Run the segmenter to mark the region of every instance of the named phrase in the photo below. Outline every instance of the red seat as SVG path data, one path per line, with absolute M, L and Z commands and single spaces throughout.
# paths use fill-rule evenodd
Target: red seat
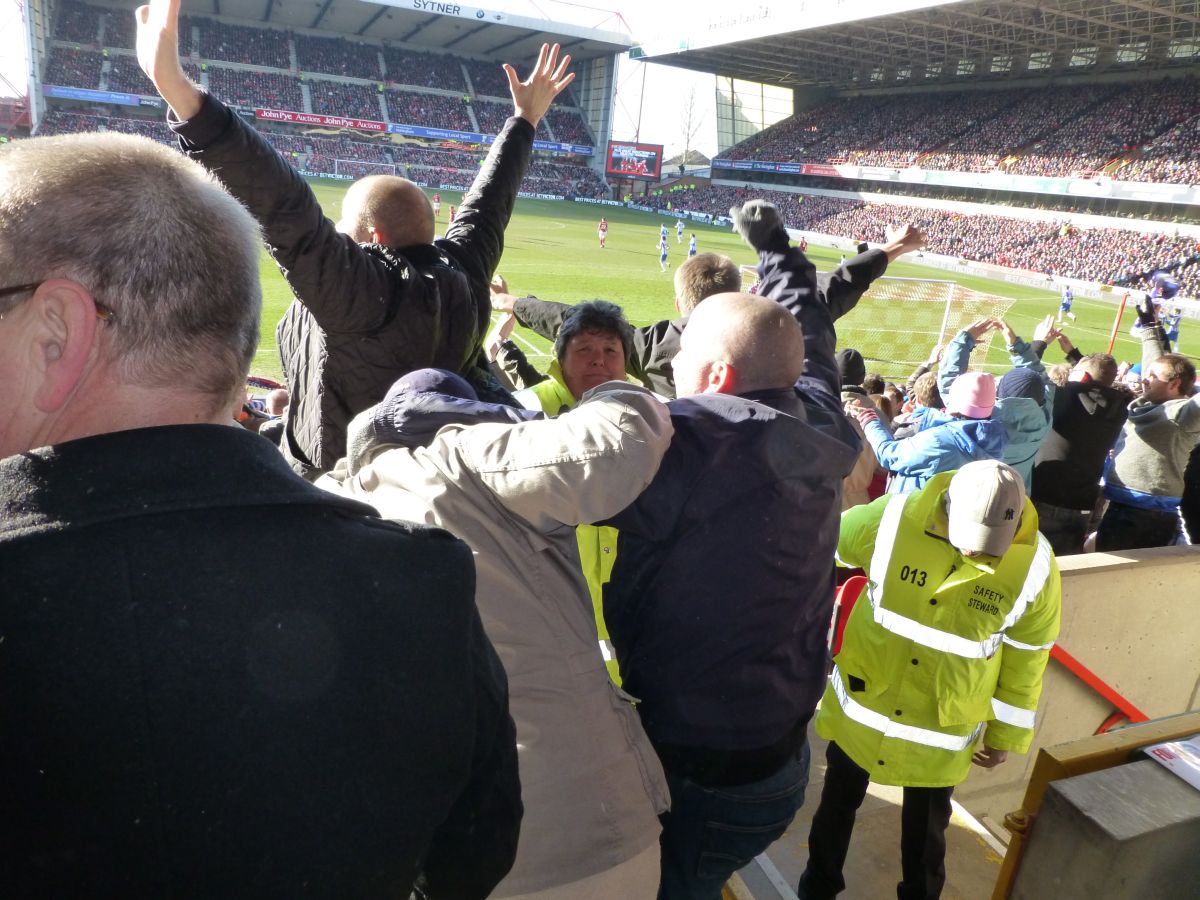
M 867 586 L 868 578 L 864 575 L 855 575 L 846 580 L 839 588 L 836 594 L 830 631 L 830 638 L 829 642 L 831 655 L 836 655 L 840 650 L 845 629 L 851 612 L 859 597 Z

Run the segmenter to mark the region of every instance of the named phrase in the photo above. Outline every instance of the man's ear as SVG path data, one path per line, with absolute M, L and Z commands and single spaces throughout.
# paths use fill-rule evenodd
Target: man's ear
M 731 364 L 723 361 L 714 361 L 709 367 L 704 390 L 705 393 L 731 394 L 735 393 L 736 372 Z
M 95 344 L 95 332 L 101 325 L 94 300 L 85 288 L 69 279 L 50 279 L 40 285 L 30 303 L 35 304 L 32 336 L 35 343 L 32 361 L 41 379 L 33 400 L 40 412 L 51 413 L 59 411 L 75 391 L 87 369 Z

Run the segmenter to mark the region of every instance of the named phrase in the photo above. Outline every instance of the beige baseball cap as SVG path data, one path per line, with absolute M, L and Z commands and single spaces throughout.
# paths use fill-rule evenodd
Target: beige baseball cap
M 947 493 L 948 541 L 959 550 L 978 552 L 1001 557 L 1011 546 L 1020 523 L 1026 497 L 1023 479 L 1013 467 L 995 460 L 970 462 L 953 475 Z

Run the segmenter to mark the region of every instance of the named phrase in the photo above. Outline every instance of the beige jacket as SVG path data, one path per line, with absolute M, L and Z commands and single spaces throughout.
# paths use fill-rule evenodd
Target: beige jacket
M 508 673 L 511 712 L 516 724 L 524 814 L 516 863 L 493 897 L 527 893 L 575 882 L 631 859 L 659 840 L 658 814 L 667 808 L 669 796 L 663 773 L 630 699 L 609 680 L 601 653 L 588 588 L 581 571 L 574 526 L 612 516 L 633 501 L 654 476 L 674 432 L 667 409 L 648 392 L 621 382 L 593 389 L 576 409 L 559 417 L 514 425 L 444 426 L 426 448 L 380 448 L 353 477 L 339 467 L 340 492 L 374 505 L 384 516 L 445 527 L 473 547 L 477 571 L 476 597 L 485 627 Z

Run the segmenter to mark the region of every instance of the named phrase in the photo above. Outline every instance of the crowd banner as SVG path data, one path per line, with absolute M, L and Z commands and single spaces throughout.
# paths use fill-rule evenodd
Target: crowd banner
M 53 85 L 44 85 L 43 90 L 43 95 L 51 98 L 68 99 L 125 106 L 133 106 L 152 105 L 160 108 L 162 103 L 155 98 L 143 98 L 139 95 L 128 93 L 95 90 L 65 86 Z M 143 104 L 143 99 L 155 101 L 152 103 Z
M 387 126 L 385 122 L 362 119 L 312 114 L 292 111 L 255 108 L 255 117 L 260 120 L 315 125 L 338 128 L 348 128 L 379 133 L 387 132 Z

